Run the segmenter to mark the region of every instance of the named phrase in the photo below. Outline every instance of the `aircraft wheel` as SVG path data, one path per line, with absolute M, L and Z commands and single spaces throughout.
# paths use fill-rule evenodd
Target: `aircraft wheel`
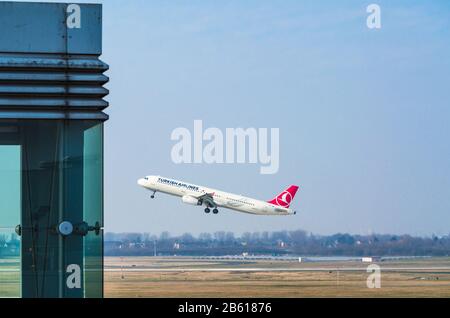
M 217 208 L 216 207 L 213 211 L 214 214 L 218 214 L 218 212 L 219 212 Z
M 155 197 L 155 195 L 151 195 L 151 198 L 154 199 Z
M 205 213 L 210 213 L 210 209 L 209 208 L 205 208 L 204 212 L 205 210 Z

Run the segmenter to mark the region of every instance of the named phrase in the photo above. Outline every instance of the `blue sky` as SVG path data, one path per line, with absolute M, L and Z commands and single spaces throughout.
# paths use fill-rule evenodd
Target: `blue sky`
M 237 232 L 294 229 L 300 228 L 316 233 L 348 232 L 366 234 L 370 232 L 425 235 L 450 233 L 450 211 L 450 4 L 445 1 L 169 1 L 108 0 L 103 2 L 103 60 L 109 64 L 110 116 L 105 132 L 105 222 L 107 231 L 195 233 L 223 230 Z M 194 119 L 202 119 L 205 127 L 280 127 L 281 149 L 280 173 L 273 175 L 260 175 L 258 165 L 175 165 L 170 158 L 172 130 L 178 127 L 193 129 Z M 182 204 L 181 200 L 161 195 L 152 201 L 147 193 L 136 185 L 136 178 L 150 174 L 158 174 L 263 199 L 270 199 L 291 183 L 302 186 L 293 206 L 300 212 L 294 217 L 263 217 L 223 211 L 217 216 L 207 215 L 199 208 Z M 366 6 L 374 2 L 381 6 L 382 29 L 370 31 L 366 26 Z

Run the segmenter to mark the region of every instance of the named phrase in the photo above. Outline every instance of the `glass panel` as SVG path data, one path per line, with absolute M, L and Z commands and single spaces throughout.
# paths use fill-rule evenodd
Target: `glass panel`
M 18 296 L 20 281 L 17 277 L 19 272 L 11 270 L 15 265 L 18 270 L 18 251 L 11 255 L 11 251 L 17 243 L 14 236 L 15 225 L 21 224 L 21 277 L 23 297 L 102 297 L 103 293 L 103 164 L 103 125 L 100 121 L 66 120 L 8 120 L 0 122 L 0 228 L 3 232 L 0 238 L 0 275 L 1 291 L 10 296 Z M 59 226 L 68 223 L 72 225 L 73 231 L 65 235 Z M 10 287 L 15 282 L 16 288 Z
M 20 274 L 20 238 L 15 232 L 15 227 L 20 224 L 21 200 L 21 193 L 20 184 L 21 176 L 20 169 L 21 159 L 20 146 L 16 145 L 0 145 L 0 297 L 20 297 L 20 289 L 21 285 Z
M 85 297 L 90 298 L 99 298 L 103 297 L 103 230 L 96 227 L 103 227 L 103 124 L 99 124 L 86 130 L 84 134 L 84 192 L 83 196 L 84 202 L 84 220 L 91 226 L 96 228 L 87 235 L 84 239 L 84 267 Z
M 19 122 L 20 142 L 22 146 L 22 243 L 22 296 L 27 298 L 42 297 L 59 297 L 63 296 L 64 287 L 63 283 L 65 272 L 65 266 L 66 258 L 63 252 L 64 245 L 71 244 L 70 240 L 66 243 L 56 231 L 58 225 L 65 217 L 66 212 L 64 187 L 66 179 L 64 167 L 70 164 L 70 154 L 65 156 L 65 141 L 66 126 L 63 121 L 46 121 L 24 120 Z
M 103 226 L 103 144 L 103 124 L 99 124 L 87 129 L 84 133 L 84 215 L 84 219 L 91 225 L 95 225 L 97 221 L 102 228 Z
M 15 230 L 0 229 L 0 297 L 20 297 L 21 295 L 20 291 L 21 287 L 20 266 L 20 237 L 13 231 Z
M 0 145 L 0 228 L 15 228 L 20 222 L 20 196 L 21 192 L 20 187 L 20 163 L 21 157 L 20 150 L 20 146 L 16 145 Z
M 85 298 L 103 298 L 103 231 L 102 229 L 98 235 L 94 232 L 90 232 L 84 239 L 85 247 L 85 263 L 84 267 L 85 275 L 84 273 L 85 283 Z

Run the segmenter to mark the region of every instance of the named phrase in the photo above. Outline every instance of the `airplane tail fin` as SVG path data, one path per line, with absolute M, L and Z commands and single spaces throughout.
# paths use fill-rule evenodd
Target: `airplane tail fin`
M 267 202 L 284 208 L 289 208 L 291 203 L 293 200 L 299 188 L 299 187 L 295 185 L 292 185 L 284 191 L 278 195 L 273 199 Z

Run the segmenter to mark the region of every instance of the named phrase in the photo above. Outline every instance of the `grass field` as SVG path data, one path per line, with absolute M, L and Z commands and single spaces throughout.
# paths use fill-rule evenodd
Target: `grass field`
M 246 297 L 416 297 L 450 297 L 450 258 L 436 258 L 414 259 L 378 262 L 381 268 L 381 289 L 368 289 L 366 283 L 369 274 L 366 270 L 367 264 L 353 261 L 325 262 L 308 262 L 300 263 L 292 261 L 268 260 L 238 260 L 198 259 L 179 257 L 156 258 L 152 257 L 105 257 L 105 297 Z M 0 295 L 4 297 L 18 297 L 20 288 L 19 262 L 17 258 L 0 259 Z
M 3 297 L 18 297 L 20 293 L 20 272 L 18 271 L 20 268 L 20 262 L 19 258 L 15 257 L 8 258 L 0 258 L 0 295 Z
M 122 258 L 106 257 L 105 262 L 105 297 L 450 297 L 450 258 L 402 260 L 377 263 L 381 266 L 381 289 L 368 289 L 366 282 L 369 275 L 366 271 L 366 265 L 360 262 L 325 262 L 303 263 L 283 261 L 257 261 L 203 260 L 184 258 L 128 257 Z

